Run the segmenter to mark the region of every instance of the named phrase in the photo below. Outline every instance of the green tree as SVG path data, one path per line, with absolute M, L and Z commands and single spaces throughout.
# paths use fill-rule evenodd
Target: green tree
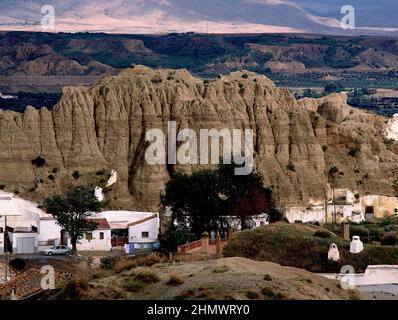
M 181 236 L 176 237 L 177 229 L 187 234 L 192 234 L 198 239 L 204 231 L 218 230 L 222 231 L 228 229 L 227 216 L 240 217 L 242 229 L 250 228 L 251 217 L 264 213 L 269 214 L 271 222 L 279 220 L 282 215 L 275 207 L 271 190 L 264 187 L 262 175 L 255 173 L 247 175 L 235 175 L 235 165 L 221 165 L 217 171 L 203 170 L 189 175 L 178 173 L 173 176 L 166 186 L 166 193 L 162 198 L 162 204 L 172 210 L 171 234 L 167 237 L 177 243 Z
M 339 82 L 334 82 L 325 86 L 324 91 L 325 94 L 338 93 L 339 93 L 344 89 L 343 85 Z
M 166 186 L 166 194 L 162 198 L 162 204 L 172 209 L 172 221 L 177 223 L 180 226 L 189 225 L 191 233 L 199 238 L 204 231 L 210 231 L 217 227 L 218 223 L 225 212 L 226 208 L 226 202 L 220 197 L 218 183 L 218 177 L 216 171 L 205 170 L 194 172 L 191 176 L 184 174 L 178 173 L 173 176 Z
M 264 187 L 263 176 L 257 172 L 252 172 L 247 175 L 235 175 L 235 169 L 237 166 L 233 164 L 223 164 L 219 166 L 217 173 L 219 180 L 220 191 L 226 198 L 228 202 L 229 214 L 240 218 L 241 222 L 241 228 L 244 229 L 250 228 L 250 217 L 259 215 L 264 213 L 268 214 L 270 222 L 278 221 L 282 218 L 282 214 L 276 207 L 273 198 L 271 189 Z
M 72 248 L 72 253 L 76 255 L 77 253 L 77 241 L 82 238 L 85 233 L 95 230 L 97 224 L 89 219 L 93 212 L 99 212 L 101 207 L 99 202 L 95 197 L 91 190 L 83 186 L 72 188 L 65 196 L 58 195 L 54 195 L 46 199 L 44 202 L 43 208 L 49 213 L 53 215 L 57 222 L 68 234 L 71 240 Z

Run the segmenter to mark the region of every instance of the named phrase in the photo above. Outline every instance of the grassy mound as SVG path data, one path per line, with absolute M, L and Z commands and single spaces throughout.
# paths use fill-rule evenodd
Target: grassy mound
M 363 272 L 368 265 L 389 264 L 398 265 L 398 247 L 394 246 L 381 246 L 365 244 L 364 250 L 358 254 L 351 254 L 349 251 L 349 242 L 344 240 L 333 233 L 317 226 L 302 224 L 275 223 L 270 225 L 261 227 L 253 230 L 249 230 L 238 233 L 235 239 L 231 241 L 224 249 L 225 256 L 230 257 L 236 256 L 243 257 L 255 260 L 274 262 L 286 266 L 291 266 L 305 269 L 312 272 L 339 272 L 342 266 L 347 265 L 353 266 L 356 272 Z M 340 252 L 340 261 L 336 262 L 328 261 L 327 254 L 331 243 L 336 243 Z

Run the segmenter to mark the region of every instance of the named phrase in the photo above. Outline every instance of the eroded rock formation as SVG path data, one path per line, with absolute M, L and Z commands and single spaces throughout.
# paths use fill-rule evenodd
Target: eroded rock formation
M 117 183 L 108 190 L 104 190 L 107 206 L 114 208 L 126 208 L 140 210 L 153 210 L 159 206 L 161 193 L 173 170 L 189 171 L 199 167 L 191 166 L 150 166 L 143 160 L 147 144 L 144 139 L 146 130 L 158 127 L 166 132 L 169 119 L 177 121 L 178 129 L 191 128 L 197 131 L 202 128 L 253 129 L 255 134 L 255 166 L 264 175 L 266 185 L 272 187 L 281 206 L 296 205 L 306 205 L 310 199 L 323 199 L 327 191 L 328 175 L 331 168 L 337 168 L 337 185 L 364 194 L 368 193 L 389 195 L 393 194 L 392 184 L 398 171 L 398 145 L 382 137 L 388 119 L 347 106 L 345 95 L 336 94 L 320 99 L 304 99 L 298 102 L 287 90 L 277 88 L 268 78 L 249 72 L 237 72 L 209 82 L 194 77 L 185 70 L 154 70 L 139 65 L 125 70 L 115 77 L 107 76 L 91 87 L 64 87 L 62 98 L 52 112 L 44 108 L 39 111 L 29 106 L 23 114 L 0 110 L 0 183 L 6 190 L 17 191 L 28 197 L 37 199 L 77 184 L 98 185 L 103 169 L 117 171 L 119 179 Z M 47 162 L 41 168 L 31 162 L 40 155 Z

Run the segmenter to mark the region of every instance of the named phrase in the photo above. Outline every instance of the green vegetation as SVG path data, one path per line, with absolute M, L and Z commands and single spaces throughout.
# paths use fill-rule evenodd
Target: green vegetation
M 172 251 L 180 244 L 185 242 L 187 235 L 191 234 L 198 240 L 204 231 L 218 230 L 220 233 L 227 232 L 229 228 L 226 216 L 234 216 L 240 218 L 242 229 L 251 228 L 251 217 L 265 213 L 269 214 L 271 222 L 279 220 L 282 215 L 275 207 L 272 196 L 272 191 L 263 186 L 263 179 L 261 175 L 253 172 L 248 175 L 235 175 L 235 169 L 240 168 L 234 165 L 220 165 L 217 171 L 206 170 L 198 171 L 190 175 L 178 173 L 174 174 L 166 186 L 166 193 L 162 198 L 163 205 L 171 208 L 173 213 L 171 226 L 162 239 L 165 249 Z
M 356 272 L 363 272 L 369 264 L 398 264 L 398 247 L 394 246 L 382 246 L 366 244 L 362 252 L 354 255 L 349 253 L 349 242 L 344 240 L 335 234 L 330 232 L 330 237 L 319 237 L 319 231 L 326 232 L 328 231 L 316 226 L 301 224 L 289 224 L 280 222 L 252 230 L 247 230 L 239 233 L 235 239 L 231 241 L 224 249 L 225 256 L 239 256 L 257 260 L 274 262 L 283 265 L 296 267 L 305 269 L 312 272 L 339 272 L 343 265 L 352 265 Z M 340 262 L 335 262 L 327 260 L 327 254 L 331 243 L 337 244 L 340 252 Z
M 49 213 L 53 215 L 57 222 L 69 235 L 71 239 L 72 249 L 73 254 L 77 254 L 77 241 L 83 237 L 86 232 L 91 232 L 97 227 L 97 223 L 89 220 L 90 216 L 95 212 L 100 211 L 100 204 L 94 195 L 92 190 L 81 186 L 79 186 L 70 190 L 65 196 L 58 195 L 54 195 L 46 199 L 42 207 Z

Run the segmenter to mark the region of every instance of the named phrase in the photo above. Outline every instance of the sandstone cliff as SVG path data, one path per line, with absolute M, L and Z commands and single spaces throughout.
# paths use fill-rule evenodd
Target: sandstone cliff
M 105 193 L 107 207 L 152 210 L 158 208 L 160 195 L 173 170 L 194 170 L 194 167 L 149 166 L 143 159 L 147 145 L 144 140 L 146 130 L 152 128 L 162 128 L 166 133 L 168 120 L 176 120 L 179 129 L 188 127 L 197 130 L 204 128 L 255 129 L 255 166 L 265 176 L 265 183 L 274 190 L 280 205 L 305 205 L 312 199 L 322 200 L 326 194 L 329 170 L 333 167 L 338 168 L 338 187 L 347 187 L 362 194 L 393 194 L 392 185 L 398 170 L 398 148 L 396 144 L 383 138 L 387 118 L 352 108 L 346 104 L 346 96 L 336 94 L 320 99 L 305 99 L 298 101 L 286 90 L 277 88 L 268 78 L 249 72 L 237 72 L 209 82 L 194 78 L 185 70 L 155 70 L 140 66 L 123 70 L 117 77 L 107 76 L 91 87 L 64 87 L 62 98 L 52 112 L 44 108 L 37 110 L 29 106 L 23 114 L 0 110 L 0 185 L 10 191 L 16 191 L 30 198 L 38 199 L 77 184 L 93 185 L 103 183 L 103 170 L 115 169 L 119 175 L 119 181 Z M 47 163 L 42 167 L 37 167 L 31 161 L 40 155 Z

